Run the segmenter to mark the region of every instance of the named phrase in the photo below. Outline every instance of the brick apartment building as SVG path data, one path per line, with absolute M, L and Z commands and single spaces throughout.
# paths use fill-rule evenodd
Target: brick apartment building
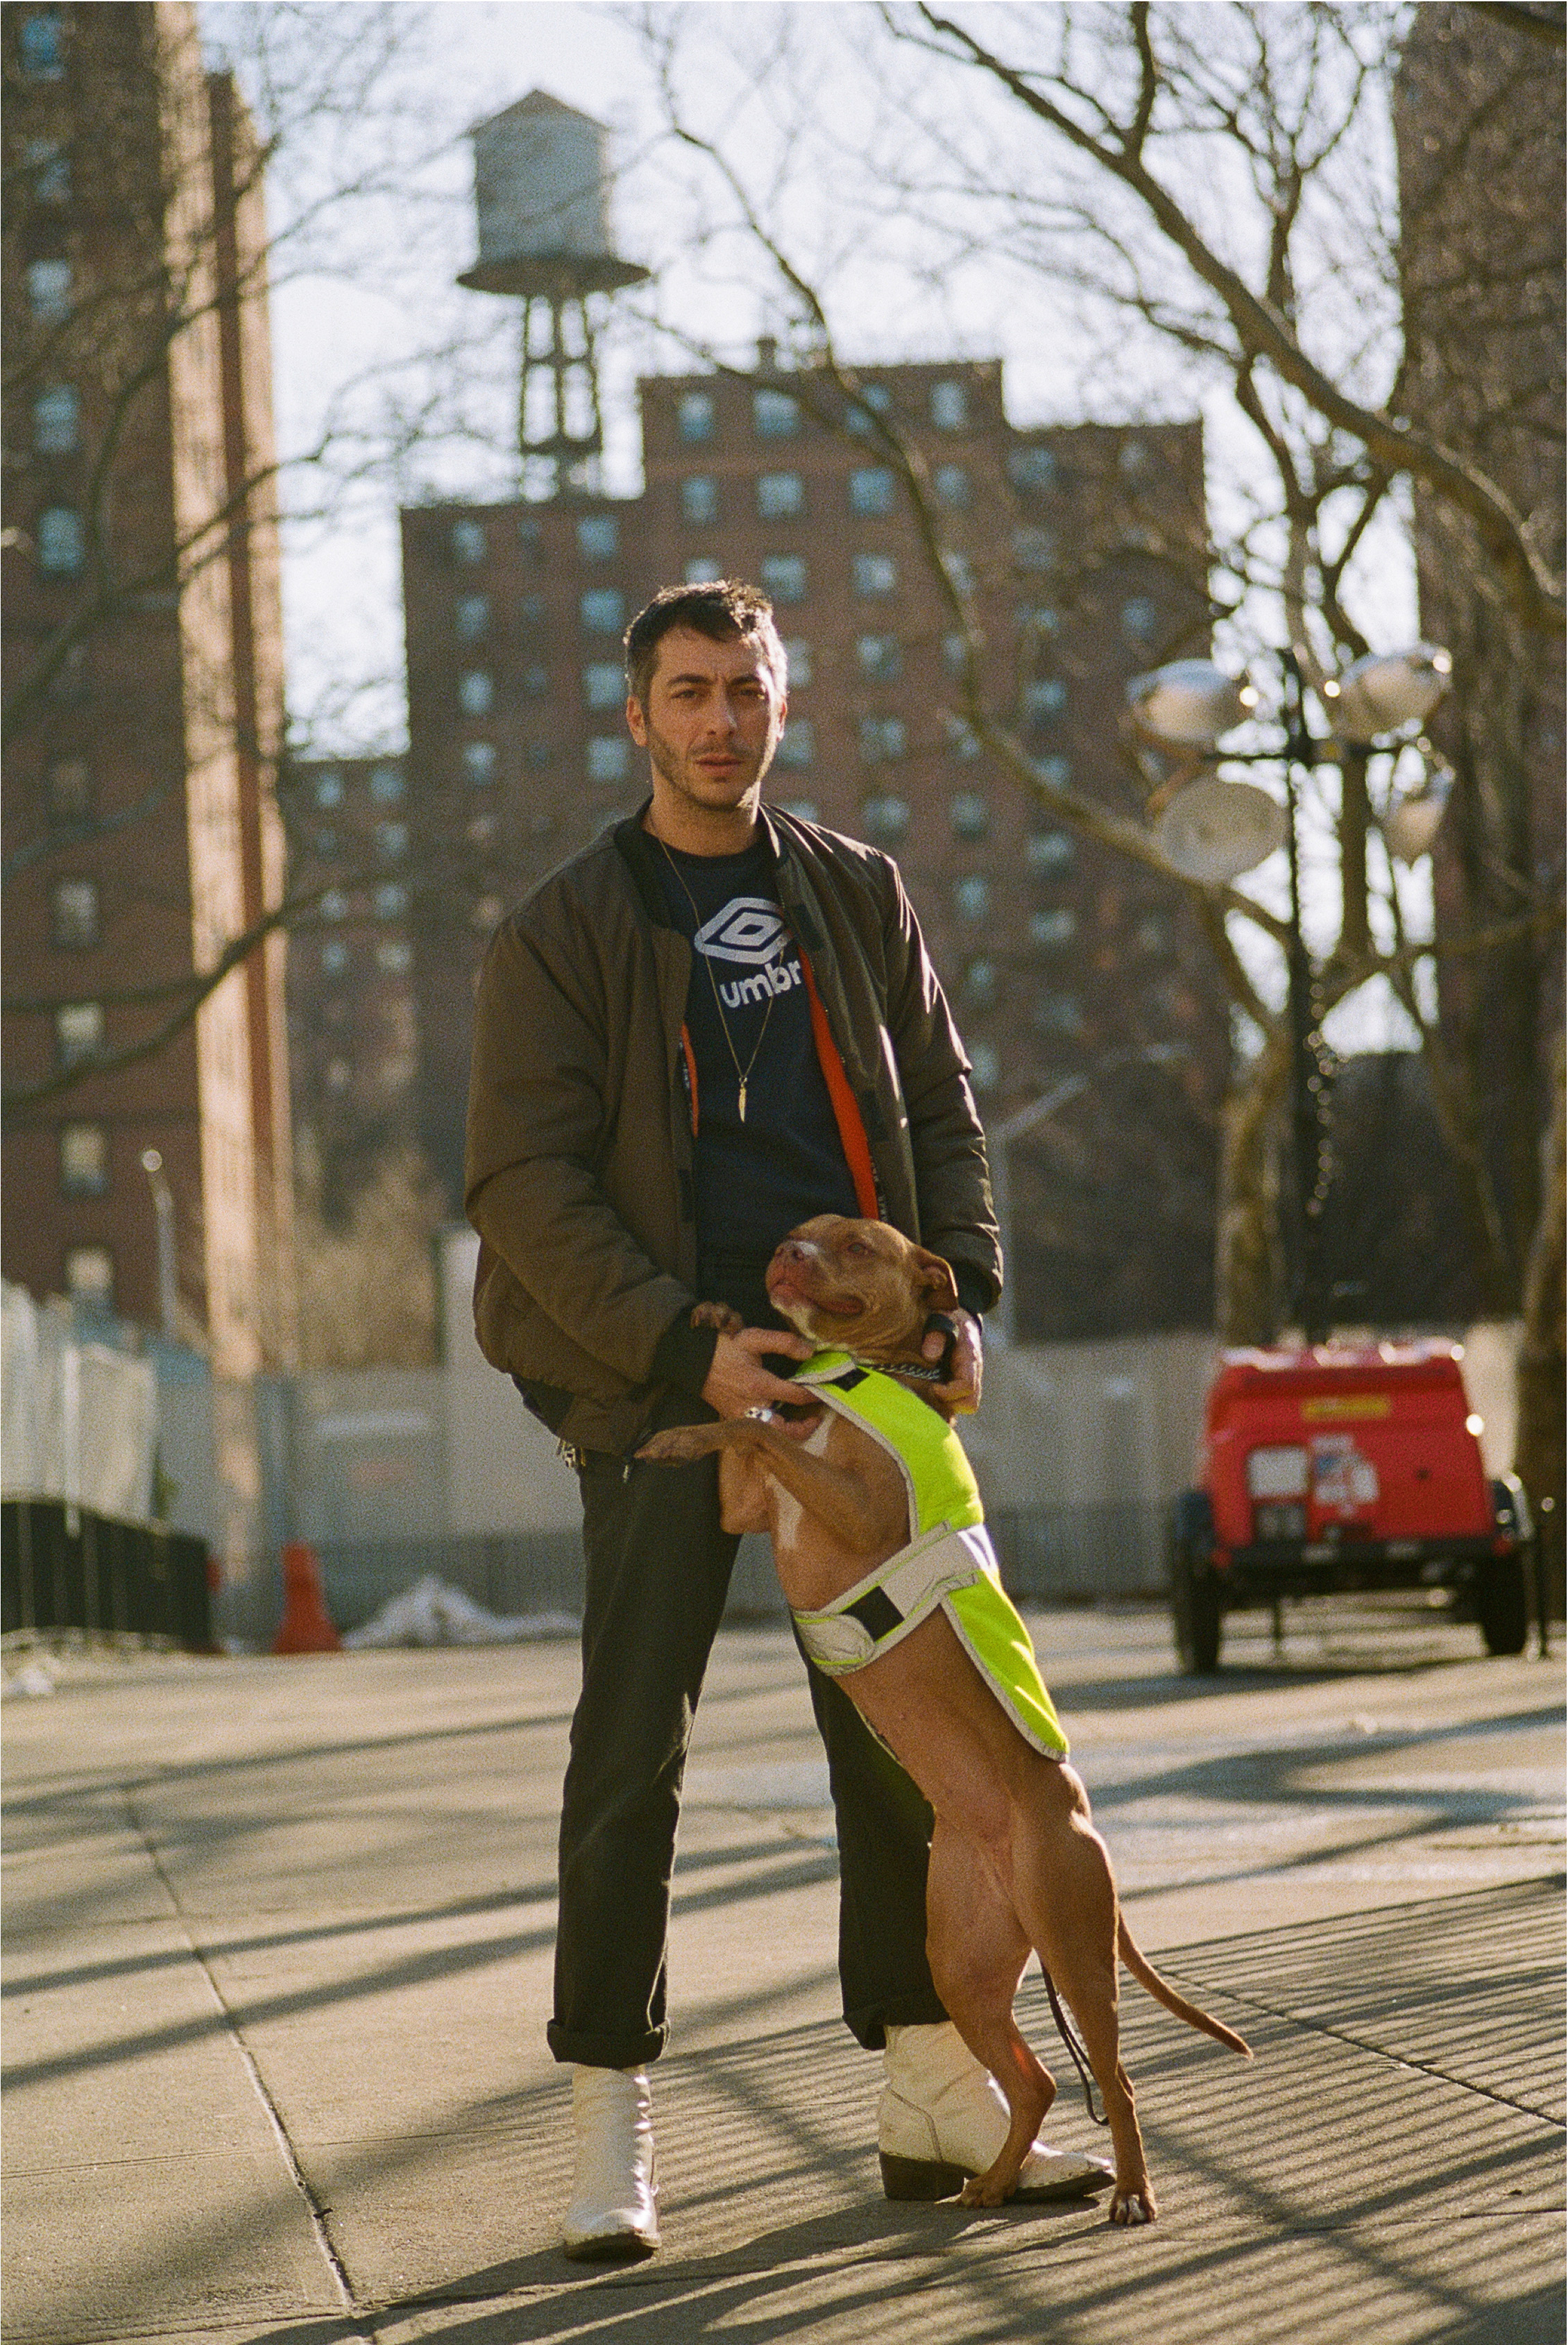
M 5 101 L 4 288 L 8 521 L 4 563 L 6 1122 L 3 1240 L 5 1273 L 39 1294 L 60 1292 L 147 1323 L 160 1315 L 155 1214 L 142 1153 L 156 1149 L 173 1193 L 180 1331 L 207 1343 L 217 1372 L 237 1377 L 290 1355 L 292 1184 L 280 935 L 246 960 L 153 1055 L 38 1097 L 51 1077 L 144 1041 L 172 1018 L 193 978 L 279 898 L 284 860 L 271 780 L 282 698 L 262 193 L 253 137 L 230 78 L 204 72 L 195 9 L 177 0 L 157 5 L 4 6 L 0 19 Z
M 543 503 L 425 505 L 403 513 L 420 1137 L 458 1212 L 472 983 L 490 930 L 530 885 L 646 794 L 624 722 L 621 632 L 661 583 L 731 574 L 754 580 L 772 596 L 791 660 L 790 719 L 767 789 L 774 800 L 894 851 L 962 1023 L 982 1112 L 993 1125 L 1080 1072 L 1084 1095 L 1014 1150 L 1019 1332 L 1043 1337 L 1209 1323 L 1216 1109 L 1229 1057 L 1229 1017 L 1180 892 L 1048 820 L 1017 782 L 993 770 L 956 714 L 954 622 L 923 557 L 913 513 L 875 431 L 815 370 L 783 371 L 765 343 L 754 373 L 652 378 L 641 384 L 645 492 L 634 502 L 570 493 Z M 986 640 L 984 689 L 1044 771 L 1128 812 L 1142 805 L 1115 729 L 1131 674 L 1207 645 L 1202 449 L 1198 425 L 1014 431 L 1006 418 L 999 363 L 868 369 L 863 395 L 895 417 L 926 458 L 955 573 L 971 587 Z M 1149 1043 L 1182 1046 L 1174 1065 L 1127 1063 Z

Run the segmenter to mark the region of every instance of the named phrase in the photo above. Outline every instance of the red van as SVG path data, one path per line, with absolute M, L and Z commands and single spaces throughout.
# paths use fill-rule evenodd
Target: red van
M 1489 1653 L 1520 1654 L 1528 1638 L 1532 1528 L 1526 1497 L 1515 1477 L 1489 1481 L 1460 1370 L 1460 1349 L 1445 1343 L 1228 1352 L 1209 1394 L 1197 1469 L 1199 1485 L 1176 1499 L 1168 1526 L 1171 1598 L 1178 1656 L 1189 1674 L 1218 1669 L 1224 1613 L 1290 1597 L 1349 1590 L 1443 1586 L 1479 1624 Z

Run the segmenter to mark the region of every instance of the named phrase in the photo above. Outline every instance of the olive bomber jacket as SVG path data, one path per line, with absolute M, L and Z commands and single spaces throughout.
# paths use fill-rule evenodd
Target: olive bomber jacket
M 697 1297 L 693 1143 L 680 1040 L 693 954 L 664 912 L 641 810 L 550 875 L 495 934 L 479 981 L 467 1132 L 466 1212 L 481 1237 L 474 1298 L 477 1337 L 488 1360 L 517 1379 L 563 1438 L 582 1448 L 625 1453 L 643 1436 L 670 1382 L 696 1396 L 713 1347 L 708 1336 L 700 1361 L 669 1344 Z M 807 960 L 865 1127 L 885 1219 L 952 1263 L 964 1297 L 986 1308 L 1000 1290 L 1001 1262 L 981 1132 L 961 1045 L 895 866 L 884 855 L 822 827 L 764 808 L 783 912 Z

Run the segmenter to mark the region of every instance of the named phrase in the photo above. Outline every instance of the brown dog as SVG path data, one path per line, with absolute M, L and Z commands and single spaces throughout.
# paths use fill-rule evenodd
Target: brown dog
M 814 1362 L 803 1370 L 803 1417 L 786 1426 L 772 1413 L 658 1433 L 637 1454 L 669 1464 L 719 1451 L 723 1521 L 729 1531 L 770 1531 L 780 1580 L 813 1657 L 843 1675 L 846 1690 L 921 1790 L 935 1813 L 927 1897 L 928 1954 L 936 1987 L 966 2043 L 1002 2085 L 1012 2123 L 994 2165 L 965 2187 L 964 2200 L 993 2206 L 1009 2196 L 1057 2088 L 1013 2020 L 1014 1997 L 1031 1946 L 1076 2018 L 1106 2106 L 1117 2165 L 1110 2221 L 1142 2225 L 1156 2214 L 1130 2085 L 1118 2058 L 1118 1958 L 1166 2008 L 1248 2057 L 1244 2039 L 1179 1996 L 1141 1955 L 1120 1916 L 1112 1871 L 1016 1615 L 976 1568 L 967 1576 L 992 1614 L 988 1625 L 963 1612 L 964 1597 L 917 1599 L 905 1618 L 889 1599 L 941 1567 L 974 1533 L 918 1521 L 920 1473 L 912 1473 L 866 1416 L 868 1386 L 883 1426 L 912 1407 L 854 1364 L 873 1364 L 916 1393 L 926 1317 L 957 1303 L 950 1267 L 885 1224 L 824 1215 L 804 1224 L 775 1252 L 766 1280 L 774 1307 L 813 1341 L 854 1357 L 814 1387 Z M 1010 1709 L 991 1665 L 997 1609 L 1014 1624 L 1036 1700 Z M 891 1558 L 898 1558 L 885 1584 L 835 1611 Z M 708 1325 L 721 1322 L 717 1306 L 699 1306 Z

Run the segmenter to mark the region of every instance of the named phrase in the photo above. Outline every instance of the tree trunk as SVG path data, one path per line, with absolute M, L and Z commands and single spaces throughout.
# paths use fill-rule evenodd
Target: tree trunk
M 1565 1172 L 1564 1046 L 1561 1034 L 1555 1046 L 1551 1118 L 1542 1147 L 1539 1217 L 1531 1251 L 1523 1298 L 1523 1323 L 1517 1365 L 1517 1422 L 1514 1468 L 1529 1495 L 1541 1532 L 1547 1563 L 1546 1585 L 1556 1610 L 1563 1608 L 1565 1445 L 1564 1420 L 1568 1365 L 1565 1361 L 1564 1249 Z
M 1216 1268 L 1216 1322 L 1220 1340 L 1230 1345 L 1267 1345 L 1277 1336 L 1281 1274 L 1279 1232 L 1280 1208 L 1277 1106 L 1288 1056 L 1289 1036 L 1283 1027 L 1256 1061 L 1236 1068 L 1220 1110 L 1220 1157 Z

